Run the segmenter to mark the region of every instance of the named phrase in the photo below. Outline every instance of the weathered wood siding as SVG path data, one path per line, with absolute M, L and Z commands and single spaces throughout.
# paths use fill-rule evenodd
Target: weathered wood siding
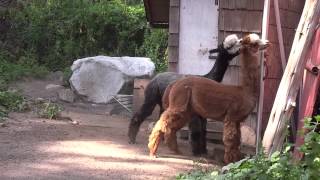
M 281 64 L 280 53 L 277 32 L 274 7 L 272 0 L 271 2 L 270 14 L 269 25 L 268 38 L 272 44 L 268 51 L 269 56 L 266 61 L 267 69 L 267 75 L 265 81 L 264 107 L 263 116 L 263 120 L 262 129 L 265 130 L 273 104 L 283 72 Z M 279 0 L 280 15 L 280 19 L 282 27 L 282 31 L 284 43 L 286 60 L 287 60 L 290 53 L 291 48 L 296 29 L 299 22 L 302 11 L 305 1 L 303 0 Z
M 169 13 L 169 30 L 168 49 L 168 71 L 175 72 L 179 71 L 178 70 L 179 50 L 179 42 L 180 16 L 180 0 L 170 0 Z
M 222 42 L 224 38 L 228 35 L 232 34 L 236 34 L 241 37 L 249 33 L 254 33 L 261 34 L 262 19 L 264 0 L 220 0 L 219 15 L 219 42 Z M 254 111 L 247 119 L 242 125 L 246 128 L 242 128 L 242 142 L 251 145 L 255 146 L 256 118 L 256 108 Z M 237 57 L 231 63 L 226 73 L 224 78 L 223 83 L 228 84 L 233 84 L 240 85 L 240 72 L 239 61 Z

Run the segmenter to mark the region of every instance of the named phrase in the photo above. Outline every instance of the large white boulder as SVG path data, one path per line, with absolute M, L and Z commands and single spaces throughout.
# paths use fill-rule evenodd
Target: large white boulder
M 145 76 L 151 76 L 155 70 L 155 66 L 153 62 L 148 58 L 136 57 L 119 57 L 99 56 L 94 57 L 90 57 L 76 60 L 71 67 L 72 75 L 70 79 L 70 83 L 72 88 L 76 93 L 85 97 L 90 101 L 97 103 L 107 103 L 112 97 L 112 96 L 117 94 L 121 91 L 127 86 L 128 86 L 128 82 L 132 82 L 134 77 Z

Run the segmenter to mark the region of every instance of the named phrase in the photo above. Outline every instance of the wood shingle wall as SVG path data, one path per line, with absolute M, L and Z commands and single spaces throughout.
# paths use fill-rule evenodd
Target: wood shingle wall
M 269 56 L 266 61 L 267 69 L 267 74 L 265 82 L 264 108 L 262 129 L 264 130 L 267 124 L 269 117 L 278 88 L 283 73 L 281 65 L 279 46 L 278 40 L 277 31 L 273 1 L 271 1 L 268 38 L 272 44 L 268 51 Z M 282 29 L 286 61 L 290 53 L 291 47 L 295 33 L 295 29 L 297 28 L 305 1 L 303 0 L 279 0 L 280 18 Z
M 231 34 L 236 34 L 241 37 L 249 33 L 254 33 L 261 34 L 262 20 L 263 8 L 264 4 L 264 0 L 220 0 L 219 13 L 219 42 L 222 42 L 225 37 Z M 227 84 L 240 84 L 240 71 L 239 62 L 236 57 L 231 63 L 224 77 L 223 82 Z M 256 108 L 254 111 L 245 122 L 245 127 L 251 131 L 255 132 L 256 128 Z M 255 137 L 252 137 L 252 133 L 246 132 L 242 132 L 243 136 L 242 138 L 247 144 L 254 145 L 255 141 Z

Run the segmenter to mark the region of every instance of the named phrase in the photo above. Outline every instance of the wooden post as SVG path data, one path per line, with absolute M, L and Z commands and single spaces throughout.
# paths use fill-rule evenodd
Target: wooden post
M 284 47 L 282 31 L 282 27 L 280 17 L 280 13 L 279 4 L 278 0 L 274 0 L 274 6 L 276 22 L 277 30 L 278 39 L 280 51 L 281 62 L 282 66 L 282 70 L 284 70 L 286 66 L 286 60 Z
M 320 9 L 320 3 L 316 0 L 306 0 L 303 12 L 297 29 L 292 47 L 286 68 L 278 89 L 273 107 L 271 112 L 266 130 L 264 136 L 263 141 L 263 145 L 268 156 L 270 157 L 272 153 L 276 151 L 281 149 L 284 141 L 285 136 L 285 132 L 286 126 L 292 114 L 292 111 L 295 106 L 295 102 L 302 78 L 302 73 L 305 66 L 305 59 L 309 46 L 314 34 L 317 25 L 319 21 Z
M 261 133 L 262 119 L 263 109 L 264 89 L 264 66 L 262 66 L 264 63 L 264 52 L 261 52 L 260 61 L 261 66 L 260 67 L 260 87 L 259 98 L 257 116 L 257 120 L 256 139 L 256 154 L 258 154 L 260 150 L 261 142 Z M 270 0 L 265 0 L 264 3 L 263 15 L 262 26 L 262 33 L 261 38 L 263 39 L 267 39 L 269 22 L 270 12 Z
M 169 28 L 168 47 L 168 71 L 173 72 L 178 72 L 179 51 L 179 36 L 180 16 L 180 0 L 170 0 L 169 13 Z

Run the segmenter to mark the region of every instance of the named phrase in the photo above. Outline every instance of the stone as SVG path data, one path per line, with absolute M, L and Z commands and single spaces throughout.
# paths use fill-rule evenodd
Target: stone
M 98 56 L 95 57 L 90 57 L 76 60 L 71 67 L 72 75 L 69 81 L 72 89 L 74 90 L 77 95 L 80 95 L 85 98 L 85 100 L 96 103 L 107 103 L 113 98 L 111 97 L 120 94 L 133 94 L 133 79 L 136 77 L 140 77 L 151 76 L 155 69 L 153 62 L 149 58 L 133 57 L 120 57 Z
M 66 102 L 73 103 L 75 100 L 75 95 L 71 89 L 62 89 L 58 91 L 58 95 L 59 99 Z

